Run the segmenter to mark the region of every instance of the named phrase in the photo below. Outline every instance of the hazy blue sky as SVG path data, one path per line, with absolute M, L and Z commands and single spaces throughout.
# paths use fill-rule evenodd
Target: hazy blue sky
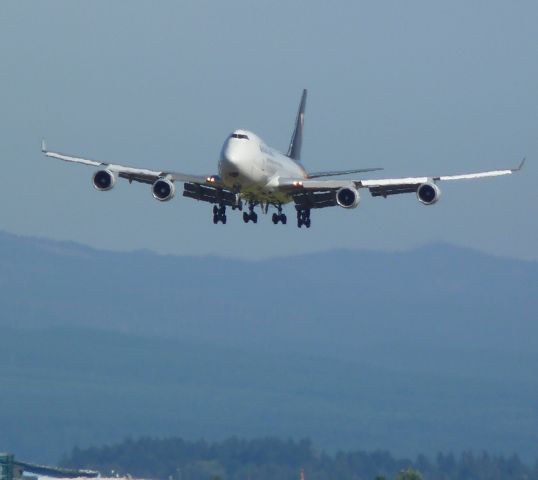
M 122 249 L 148 248 L 161 252 L 181 254 L 215 253 L 255 257 L 336 248 L 399 249 L 441 240 L 509 256 L 538 259 L 538 195 L 536 188 L 538 153 L 538 5 L 537 1 L 353 1 L 346 2 L 294 1 L 50 1 L 13 1 L 0 2 L 0 107 L 0 156 L 3 166 L 0 230 L 77 241 L 99 247 Z M 164 205 L 152 199 L 149 186 L 120 182 L 112 192 L 97 193 L 90 184 L 92 169 L 43 158 L 39 151 L 40 137 L 46 137 L 51 148 L 120 163 L 198 173 L 215 173 L 220 146 L 229 132 L 240 127 L 251 129 L 276 148 L 286 149 L 302 87 L 309 89 L 303 157 L 306 168 L 314 170 L 383 166 L 385 175 L 446 174 L 516 165 L 525 154 L 530 160 L 522 175 L 499 179 L 442 184 L 443 198 L 435 207 L 422 207 L 413 195 L 379 199 L 365 193 L 360 207 L 352 212 L 337 208 L 314 212 L 312 230 L 298 230 L 292 221 L 284 228 L 263 217 L 258 225 L 246 224 L 235 214 L 226 226 L 211 224 L 210 206 L 179 197 Z

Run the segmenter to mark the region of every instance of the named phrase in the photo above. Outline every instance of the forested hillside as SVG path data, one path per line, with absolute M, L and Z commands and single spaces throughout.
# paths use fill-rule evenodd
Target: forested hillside
M 442 244 L 402 253 L 364 252 L 330 252 L 256 262 L 219 258 L 172 257 L 146 252 L 122 253 L 99 251 L 75 244 L 0 234 L 0 291 L 2 342 L 0 352 L 0 448 L 32 461 L 54 462 L 75 445 L 86 447 L 147 435 L 159 437 L 180 435 L 187 439 L 206 438 L 214 442 L 234 435 L 246 437 L 310 438 L 327 451 L 387 449 L 397 456 L 434 455 L 438 451 L 484 450 L 509 455 L 517 452 L 527 463 L 536 460 L 538 385 L 537 263 L 492 257 Z
M 69 467 L 86 467 L 105 472 L 112 471 L 131 474 L 139 477 L 180 480 L 210 480 L 218 477 L 224 480 L 298 480 L 300 469 L 304 468 L 307 480 L 364 480 L 382 477 L 389 479 L 395 478 L 402 471 L 413 470 L 421 472 L 425 480 L 538 480 L 538 464 L 532 468 L 522 463 L 517 456 L 506 457 L 482 453 L 477 455 L 469 452 L 456 456 L 449 454 L 439 454 L 432 460 L 420 455 L 414 459 L 397 459 L 387 452 L 340 451 L 334 454 L 328 454 L 315 448 L 308 440 L 296 441 L 271 438 L 252 440 L 230 439 L 215 443 L 209 443 L 204 441 L 188 442 L 178 438 L 161 439 L 144 438 L 137 440 L 128 440 L 115 445 L 82 450 L 76 449 L 62 462 Z

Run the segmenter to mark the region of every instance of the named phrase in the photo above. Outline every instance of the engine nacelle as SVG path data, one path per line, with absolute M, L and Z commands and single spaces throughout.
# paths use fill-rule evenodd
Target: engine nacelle
M 152 187 L 152 192 L 153 196 L 156 200 L 163 201 L 168 201 L 172 199 L 175 195 L 175 187 L 174 183 L 167 179 L 161 178 L 156 180 Z
M 336 200 L 338 205 L 344 208 L 355 208 L 359 205 L 360 197 L 359 192 L 355 188 L 351 187 L 341 187 L 336 193 Z
M 437 202 L 441 196 L 441 192 L 438 186 L 434 183 L 429 182 L 427 183 L 420 184 L 417 190 L 417 197 L 420 202 L 425 205 L 431 205 Z
M 93 176 L 92 181 L 93 185 L 97 190 L 102 191 L 106 191 L 111 189 L 114 187 L 116 180 L 116 175 L 112 171 L 108 170 L 98 170 Z

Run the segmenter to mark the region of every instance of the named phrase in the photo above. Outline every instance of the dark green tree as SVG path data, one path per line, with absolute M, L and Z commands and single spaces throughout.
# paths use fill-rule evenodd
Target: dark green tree
M 422 480 L 422 476 L 419 472 L 412 469 L 407 469 L 400 472 L 397 477 L 397 480 Z

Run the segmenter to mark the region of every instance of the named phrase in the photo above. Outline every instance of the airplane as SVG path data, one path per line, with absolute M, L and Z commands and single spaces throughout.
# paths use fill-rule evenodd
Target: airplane
M 311 228 L 311 209 L 339 206 L 346 209 L 358 208 L 360 200 L 359 189 L 367 188 L 373 197 L 385 197 L 396 194 L 415 193 L 419 202 L 425 205 L 434 205 L 442 194 L 437 182 L 509 175 L 520 170 L 525 162 L 525 158 L 516 168 L 455 175 L 376 179 L 335 179 L 327 177 L 365 173 L 381 170 L 383 168 L 368 168 L 337 171 L 308 172 L 300 162 L 307 94 L 306 88 L 302 94 L 293 132 L 287 153 L 283 154 L 269 146 L 253 132 L 241 129 L 233 131 L 222 145 L 217 175 L 191 175 L 179 172 L 144 169 L 131 167 L 48 151 L 44 139 L 42 143 L 42 151 L 45 156 L 98 168 L 92 178 L 93 186 L 100 191 L 107 191 L 113 188 L 118 177 L 150 185 L 153 197 L 163 203 L 175 197 L 177 183 L 183 183 L 183 196 L 213 204 L 213 223 L 227 224 L 226 207 L 243 212 L 243 222 L 257 223 L 256 207 L 260 206 L 262 212 L 267 214 L 270 206 L 276 208 L 271 218 L 274 224 L 287 224 L 287 218 L 283 211 L 284 204 L 293 203 L 297 214 L 297 227 Z M 244 202 L 249 211 L 243 211 Z

